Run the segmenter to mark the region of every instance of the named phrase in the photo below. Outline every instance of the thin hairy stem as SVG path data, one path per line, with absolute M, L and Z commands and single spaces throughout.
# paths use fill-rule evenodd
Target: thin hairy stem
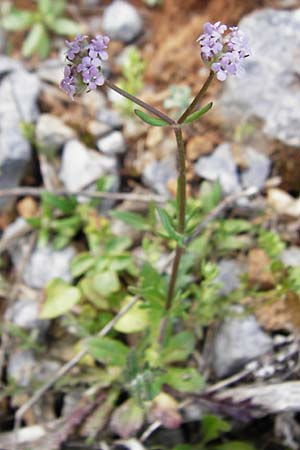
M 140 106 L 148 111 L 152 114 L 160 118 L 165 121 L 172 126 L 172 125 L 176 125 L 176 122 L 168 116 L 162 112 L 141 100 L 133 95 L 128 93 L 110 81 L 106 79 L 105 84 L 106 86 L 118 93 L 122 96 L 128 99 L 134 103 Z
M 178 182 L 178 223 L 177 230 L 180 234 L 184 234 L 185 228 L 186 197 L 186 166 L 185 162 L 186 158 L 185 151 L 185 147 L 181 128 L 174 129 L 176 138 L 178 154 L 178 169 L 179 173 Z M 168 320 L 169 312 L 171 309 L 174 297 L 174 294 L 180 261 L 184 251 L 184 249 L 178 242 L 175 252 L 168 289 L 166 303 L 165 307 L 166 315 L 162 321 L 159 336 L 159 343 L 162 344 L 165 336 Z
M 188 107 L 183 113 L 180 117 L 177 122 L 179 124 L 183 123 L 186 118 L 196 110 L 204 96 L 207 91 L 208 88 L 214 77 L 215 73 L 211 70 L 205 82 L 200 90 Z

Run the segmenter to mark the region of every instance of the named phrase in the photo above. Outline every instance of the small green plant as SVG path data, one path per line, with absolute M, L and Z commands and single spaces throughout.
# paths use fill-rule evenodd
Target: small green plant
M 231 429 L 231 425 L 226 421 L 214 415 L 204 415 L 201 421 L 201 433 L 202 437 L 201 441 L 197 444 L 192 445 L 186 444 L 178 445 L 171 450 L 255 450 L 255 448 L 252 444 L 242 441 L 230 440 L 226 439 L 226 433 L 228 434 Z
M 36 52 L 40 58 L 44 58 L 48 56 L 51 48 L 51 42 L 50 33 L 53 32 L 61 35 L 72 36 L 78 33 L 80 29 L 77 23 L 70 19 L 63 16 L 66 6 L 66 0 L 37 0 L 37 9 L 32 11 L 19 9 L 13 6 L 4 15 L 1 20 L 3 28 L 8 31 L 29 31 L 22 45 L 22 55 L 26 58 L 31 56 Z
M 144 82 L 143 80 L 145 69 L 146 64 L 141 55 L 139 49 L 135 46 L 131 46 L 128 51 L 122 64 L 121 71 L 122 69 L 122 77 L 119 81 L 119 86 L 124 90 L 128 92 L 133 95 L 138 95 L 142 90 L 144 86 Z M 123 98 L 121 103 L 116 101 L 116 106 L 122 110 L 126 114 L 131 114 L 133 111 L 132 101 Z
M 177 85 L 171 85 L 169 89 L 169 94 L 167 98 L 165 99 L 164 103 L 164 107 L 168 110 L 173 110 L 173 109 L 180 113 L 184 111 L 187 107 L 191 101 L 192 92 L 190 87 L 185 85 L 181 86 Z

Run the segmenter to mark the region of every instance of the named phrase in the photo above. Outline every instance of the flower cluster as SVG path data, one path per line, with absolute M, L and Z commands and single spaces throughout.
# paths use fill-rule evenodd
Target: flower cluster
M 196 40 L 200 44 L 201 52 L 201 56 L 204 61 L 209 64 L 212 71 L 216 73 L 217 77 L 220 81 L 224 81 L 228 75 L 241 75 L 244 71 L 242 64 L 245 57 L 249 56 L 250 52 L 247 36 L 237 27 L 228 27 L 220 22 L 216 22 L 215 24 L 207 23 L 204 26 L 204 33 Z
M 110 40 L 108 36 L 99 35 L 92 39 L 84 35 L 79 35 L 72 41 L 66 41 L 66 48 L 67 46 L 66 56 L 68 63 L 64 71 L 64 77 L 59 86 L 73 99 L 75 94 L 87 90 L 95 90 L 99 86 L 104 85 L 104 78 L 102 72 L 102 62 L 108 59 L 108 55 L 106 51 Z

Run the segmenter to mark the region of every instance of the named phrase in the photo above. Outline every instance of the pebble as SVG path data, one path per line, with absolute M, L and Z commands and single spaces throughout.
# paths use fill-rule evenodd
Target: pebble
M 300 143 L 300 85 L 299 81 L 300 73 L 300 9 L 289 11 L 267 8 L 254 11 L 243 18 L 239 25 L 242 30 L 249 36 L 251 47 L 251 57 L 246 58 L 244 67 L 246 72 L 244 78 L 230 77 L 226 82 L 221 102 L 223 115 L 227 117 L 231 123 L 237 125 L 251 118 L 255 118 L 262 122 L 263 131 L 266 136 L 272 139 L 276 139 L 287 145 L 299 147 Z
M 272 350 L 273 345 L 272 340 L 260 327 L 254 315 L 246 315 L 241 307 L 235 307 L 233 313 L 236 316 L 229 316 L 223 321 L 214 339 L 212 351 L 213 356 L 212 361 L 213 368 L 218 378 L 227 377 L 237 372 L 253 359 L 258 357 Z
M 109 155 L 115 155 L 124 153 L 126 150 L 126 144 L 123 135 L 120 131 L 115 131 L 97 140 L 97 148 L 102 152 Z
M 270 171 L 271 166 L 271 162 L 269 158 L 265 155 L 249 147 L 245 148 L 245 158 L 248 168 L 242 172 L 241 177 L 241 181 L 244 188 L 252 187 L 253 186 L 261 189 L 264 185 L 268 178 Z
M 36 125 L 36 137 L 39 145 L 43 149 L 58 151 L 67 141 L 72 139 L 76 137 L 74 129 L 64 124 L 64 122 L 58 117 L 54 115 L 45 113 L 40 115 Z
M 136 8 L 127 2 L 123 0 L 115 0 L 105 9 L 103 17 L 103 29 L 105 33 L 109 35 L 113 39 L 120 40 L 123 42 L 127 43 L 131 42 L 140 35 L 143 29 L 143 22 Z
M 217 147 L 213 154 L 205 157 L 201 157 L 194 166 L 196 174 L 205 179 L 211 181 L 219 180 L 223 191 L 227 194 L 239 191 L 240 187 L 237 171 L 237 168 L 231 152 L 229 143 L 223 143 Z
M 104 155 L 101 155 L 96 151 L 89 149 L 78 140 L 71 140 L 64 146 L 61 165 L 60 178 L 69 191 L 79 191 L 89 186 L 97 181 L 101 176 L 109 174 L 114 175 L 117 173 L 117 163 L 115 158 Z
M 17 186 L 21 181 L 24 175 L 31 157 L 31 148 L 30 144 L 23 134 L 20 124 L 21 121 L 30 123 L 36 120 L 38 112 L 37 107 L 37 99 L 40 87 L 39 81 L 37 75 L 30 73 L 18 66 L 14 66 L 13 60 L 6 59 L 6 67 L 11 66 L 8 70 L 13 70 L 10 74 L 4 77 L 0 83 L 0 122 L 1 126 L 0 131 L 0 190 Z M 0 201 L 0 209 L 8 206 L 12 200 L 3 197 Z M 3 60 L 1 57 L 0 62 L 0 73 Z
M 300 267 L 300 248 L 295 246 L 293 246 L 283 250 L 283 251 L 280 256 L 281 261 L 287 266 L 292 267 Z
M 167 157 L 162 160 L 157 161 L 153 161 L 147 164 L 143 170 L 142 179 L 145 185 L 153 189 L 158 193 L 169 197 L 170 195 L 169 189 L 167 187 L 169 180 L 176 180 L 177 176 L 176 163 L 175 158 L 171 157 Z
M 35 358 L 32 350 L 16 350 L 9 353 L 9 358 L 7 366 L 7 374 L 8 378 L 14 381 L 18 386 L 25 387 L 29 385 L 33 375 L 37 362 Z
M 223 259 L 218 264 L 219 274 L 215 279 L 215 283 L 220 283 L 223 285 L 220 289 L 220 295 L 226 295 L 236 289 L 240 286 L 240 277 L 244 271 L 241 266 L 235 260 Z

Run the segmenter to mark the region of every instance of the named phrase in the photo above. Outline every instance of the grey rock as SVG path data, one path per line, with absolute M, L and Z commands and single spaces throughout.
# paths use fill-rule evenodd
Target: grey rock
M 76 134 L 74 130 L 70 127 L 64 124 L 64 122 L 58 117 L 51 114 L 41 114 L 38 119 L 36 126 L 36 136 L 38 143 L 43 149 L 48 150 L 58 150 L 69 140 L 75 138 Z
M 219 378 L 228 376 L 240 370 L 249 362 L 253 359 L 258 357 L 272 350 L 272 340 L 259 326 L 254 315 L 249 315 L 245 316 L 241 307 L 235 307 L 235 316 L 227 317 L 223 322 L 218 330 L 214 339 L 212 351 L 212 362 L 214 371 Z
M 293 246 L 283 250 L 283 251 L 280 256 L 281 261 L 287 266 L 294 267 L 300 267 L 300 248 L 295 246 Z
M 36 360 L 33 351 L 29 350 L 19 351 L 10 352 L 8 361 L 7 370 L 8 379 L 12 379 L 18 385 L 24 387 L 28 386 L 33 376 L 34 371 L 36 364 Z
M 0 85 L 0 189 L 13 187 L 19 184 L 24 174 L 31 156 L 31 150 L 29 142 L 24 137 L 20 126 L 20 122 L 31 122 L 35 120 L 38 114 L 36 103 L 39 90 L 39 81 L 36 75 L 21 69 L 17 69 L 8 75 L 4 77 Z M 0 208 L 8 205 L 8 199 L 0 199 Z
M 256 11 L 245 17 L 240 24 L 241 29 L 249 36 L 252 50 L 252 55 L 245 60 L 246 75 L 242 78 L 232 77 L 226 83 L 222 103 L 224 114 L 237 124 L 254 117 L 262 120 L 264 133 L 270 138 L 278 139 L 287 145 L 300 146 L 300 51 L 300 9 L 292 11 L 282 11 L 267 8 Z
M 52 279 L 58 277 L 63 279 L 66 281 L 71 281 L 70 263 L 76 252 L 75 248 L 71 246 L 66 247 L 61 250 L 54 250 L 50 245 L 42 248 L 36 248 L 32 254 L 25 268 L 23 276 L 24 282 L 30 287 L 38 289 L 44 288 L 47 283 Z
M 21 63 L 18 61 L 9 57 L 4 55 L 0 55 L 0 77 L 2 77 L 4 75 L 16 70 L 20 70 L 22 67 Z M 1 30 L 0 28 L 0 32 L 1 34 Z
M 65 146 L 63 150 L 61 171 L 60 173 L 60 177 L 66 188 L 70 191 L 78 191 L 83 189 L 95 182 L 102 176 L 107 174 L 116 175 L 117 171 L 117 162 L 115 158 L 104 155 L 101 155 L 96 151 L 89 149 L 78 140 L 70 140 Z
M 142 178 L 144 184 L 154 190 L 161 195 L 170 196 L 170 192 L 167 188 L 167 182 L 172 179 L 177 179 L 177 175 L 176 164 L 175 158 L 167 157 L 159 161 L 153 161 L 147 164 L 143 171 Z
M 248 166 L 247 169 L 242 172 L 241 177 L 242 185 L 246 188 L 254 186 L 261 190 L 267 180 L 269 173 L 270 173 L 271 163 L 270 159 L 265 155 L 249 147 L 245 148 L 245 158 Z
M 81 101 L 84 106 L 88 109 L 89 113 L 96 116 L 97 114 L 105 117 L 105 113 L 106 109 L 107 101 L 104 95 L 101 91 L 97 90 L 95 90 L 90 92 L 86 92 L 81 95 Z M 105 122 L 107 121 L 103 120 L 101 121 L 107 123 Z M 108 125 L 112 125 L 109 122 Z
M 123 135 L 120 131 L 115 131 L 97 140 L 97 148 L 102 152 L 106 154 L 111 155 L 121 154 L 125 152 L 126 150 L 126 144 Z
M 5 318 L 9 320 L 14 324 L 23 329 L 28 330 L 37 330 L 41 333 L 45 332 L 49 325 L 49 321 L 39 319 L 39 305 L 38 301 L 30 299 L 19 299 L 6 311 Z
M 76 252 L 75 248 L 71 246 L 66 247 L 61 250 L 54 250 L 49 244 L 48 246 L 34 249 L 29 259 L 23 272 L 22 279 L 24 283 L 33 288 L 38 289 L 44 288 L 47 282 L 54 278 L 58 277 L 68 281 L 72 279 L 69 266 L 72 259 L 75 256 Z M 15 267 L 18 269 L 24 255 L 30 250 L 30 244 L 27 237 L 24 237 L 15 242 L 9 249 L 9 252 Z M 18 218 L 15 222 L 9 225 L 6 229 L 4 234 L 4 238 L 8 238 L 24 227 L 25 222 L 23 218 Z
M 88 122 L 87 127 L 88 132 L 93 136 L 98 137 L 100 137 L 107 134 L 107 133 L 111 131 L 111 127 L 108 125 L 104 123 L 100 122 L 96 120 L 92 120 Z
M 143 27 L 143 22 L 137 10 L 131 5 L 125 1 L 121 0 L 115 0 L 112 4 L 107 7 L 104 13 L 103 18 L 103 28 L 105 32 L 113 39 L 121 40 L 123 42 L 127 43 L 132 41 L 141 34 Z
M 219 273 L 215 280 L 216 283 L 220 283 L 223 285 L 220 289 L 220 295 L 226 295 L 236 289 L 240 286 L 240 277 L 244 271 L 242 267 L 235 260 L 223 259 L 218 263 Z
M 5 49 L 6 43 L 6 37 L 4 31 L 5 30 L 0 29 L 0 55 L 2 52 L 3 54 Z
M 97 120 L 98 120 L 103 123 L 108 125 L 115 129 L 120 129 L 123 125 L 123 120 L 118 112 L 110 109 L 102 108 L 97 115 Z
M 56 85 L 59 85 L 64 75 L 65 60 L 54 59 L 50 59 L 40 63 L 37 72 L 38 75 L 41 80 L 52 83 Z
M 224 193 L 230 193 L 239 191 L 240 187 L 236 165 L 230 150 L 230 144 L 224 143 L 217 147 L 213 154 L 206 157 L 200 157 L 195 166 L 195 172 L 201 177 L 210 181 L 214 181 L 219 180 Z

